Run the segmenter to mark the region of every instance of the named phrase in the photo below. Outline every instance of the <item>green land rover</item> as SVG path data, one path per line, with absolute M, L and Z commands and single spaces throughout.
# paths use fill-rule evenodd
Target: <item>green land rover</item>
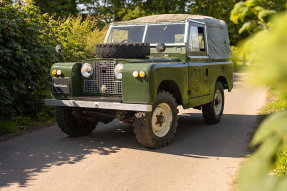
M 78 62 L 56 63 L 51 68 L 53 99 L 45 99 L 45 105 L 55 105 L 58 125 L 63 132 L 71 136 L 84 136 L 92 133 L 98 122 L 108 123 L 116 118 L 122 121 L 133 125 L 136 138 L 143 145 L 150 148 L 159 148 L 167 145 L 173 137 L 178 125 L 178 105 L 181 105 L 184 109 L 191 108 L 202 110 L 204 120 L 210 124 L 218 123 L 223 115 L 224 103 L 224 89 L 233 90 L 233 63 L 229 60 L 230 54 L 228 27 L 224 21 L 205 16 L 182 14 L 166 14 L 149 16 L 123 22 L 116 22 L 111 24 L 104 42 L 96 46 L 96 52 L 97 58 L 85 60 Z

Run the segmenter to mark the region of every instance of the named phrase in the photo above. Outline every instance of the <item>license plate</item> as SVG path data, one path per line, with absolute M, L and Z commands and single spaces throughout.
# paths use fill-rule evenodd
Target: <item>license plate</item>
M 52 92 L 55 93 L 59 93 L 68 94 L 70 93 L 69 84 L 69 78 L 52 78 Z

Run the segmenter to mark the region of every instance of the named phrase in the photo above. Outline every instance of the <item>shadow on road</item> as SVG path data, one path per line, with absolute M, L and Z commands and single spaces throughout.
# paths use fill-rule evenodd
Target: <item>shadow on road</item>
M 58 166 L 66 164 L 74 164 L 86 158 L 90 155 L 110 155 L 115 154 L 124 148 L 141 150 L 144 152 L 149 152 L 162 153 L 187 157 L 193 157 L 205 159 L 211 157 L 241 157 L 244 152 L 244 148 L 247 147 L 249 137 L 248 133 L 252 131 L 253 127 L 246 127 L 246 124 L 253 124 L 257 116 L 253 115 L 224 115 L 221 122 L 215 125 L 208 125 L 203 121 L 202 114 L 194 113 L 185 113 L 179 116 L 179 126 L 172 142 L 166 147 L 159 149 L 148 149 L 141 146 L 135 138 L 132 126 L 120 122 L 116 120 L 107 125 L 101 125 L 90 136 L 76 138 L 68 137 L 61 133 L 58 127 L 50 128 L 24 135 L 13 140 L 0 143 L 0 163 L 1 167 L 0 184 L 1 187 L 14 183 L 18 183 L 22 187 L 26 187 L 28 180 L 34 179 L 37 174 L 47 172 L 51 166 Z

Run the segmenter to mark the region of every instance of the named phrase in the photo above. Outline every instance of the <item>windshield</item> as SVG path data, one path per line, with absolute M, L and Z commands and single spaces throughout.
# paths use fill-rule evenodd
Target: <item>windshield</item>
M 156 25 L 154 24 L 150 24 L 152 25 L 138 26 L 113 26 L 110 33 L 107 43 L 115 43 L 136 42 L 146 42 L 152 44 L 156 44 L 161 42 L 166 43 L 184 43 L 185 25 L 186 24 L 160 24 Z M 145 29 L 147 27 L 145 38 L 144 35 Z
M 125 27 L 113 27 L 109 36 L 107 44 L 108 43 L 115 43 L 134 42 L 142 42 L 145 28 L 145 26 L 129 26 Z
M 185 25 L 186 24 L 169 24 L 167 25 L 148 25 L 147 31 L 146 33 L 145 42 L 153 44 L 161 42 L 166 43 L 184 43 Z

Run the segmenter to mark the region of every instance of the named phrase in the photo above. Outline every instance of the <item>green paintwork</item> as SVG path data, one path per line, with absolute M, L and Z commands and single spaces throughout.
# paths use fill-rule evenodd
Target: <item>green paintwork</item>
M 189 89 L 191 90 L 191 95 L 188 97 L 191 99 L 197 97 L 208 95 L 210 94 L 210 88 L 211 76 L 210 74 L 206 75 L 207 71 L 210 73 L 210 69 L 208 65 L 200 65 L 197 63 L 189 63 L 189 67 L 188 78 Z
M 166 80 L 174 81 L 177 85 L 180 90 L 182 96 L 182 100 L 187 99 L 188 99 L 188 93 L 187 95 L 188 85 L 188 65 L 183 63 L 178 63 L 174 64 L 170 63 L 171 64 L 154 64 L 151 66 L 150 73 L 150 81 L 149 85 L 150 95 L 149 93 L 150 99 L 150 103 L 154 103 L 156 99 L 157 93 L 158 88 L 161 83 Z
M 168 59 L 177 59 L 179 63 L 180 62 L 186 63 L 186 47 L 184 46 L 168 46 L 164 52 L 161 52 L 157 54 L 156 58 L 160 58 L 160 57 Z M 158 52 L 155 47 L 151 47 L 150 52 L 151 58 Z
M 54 99 L 71 99 L 72 97 L 73 96 L 80 95 L 81 81 L 81 71 L 80 73 L 81 68 L 81 64 L 79 63 L 55 63 L 51 68 L 50 73 L 51 77 L 60 77 L 58 78 L 69 77 L 70 79 L 70 94 L 66 94 L 54 93 L 53 96 Z M 60 76 L 56 75 L 57 76 L 52 75 L 52 71 L 55 69 L 56 70 L 61 70 L 62 72 L 62 74 Z
M 126 103 L 150 103 L 149 97 L 149 93 L 150 69 L 151 63 L 139 63 L 133 64 L 129 63 L 131 64 L 125 64 L 123 69 L 122 88 L 122 101 Z M 142 78 L 142 77 L 138 76 L 137 78 L 133 77 L 133 72 L 135 71 L 139 71 L 137 72 L 144 71 L 146 75 L 146 76 Z
M 187 54 L 187 56 L 207 56 L 207 52 L 193 51 L 188 51 Z
M 233 64 L 230 60 L 229 62 L 189 62 L 189 89 L 191 90 L 191 94 L 187 100 L 183 99 L 183 108 L 185 109 L 208 103 L 213 100 L 215 85 L 217 80 L 221 77 L 227 80 L 228 88 L 229 93 L 233 87 Z M 206 70 L 208 70 L 208 77 L 206 71 Z

